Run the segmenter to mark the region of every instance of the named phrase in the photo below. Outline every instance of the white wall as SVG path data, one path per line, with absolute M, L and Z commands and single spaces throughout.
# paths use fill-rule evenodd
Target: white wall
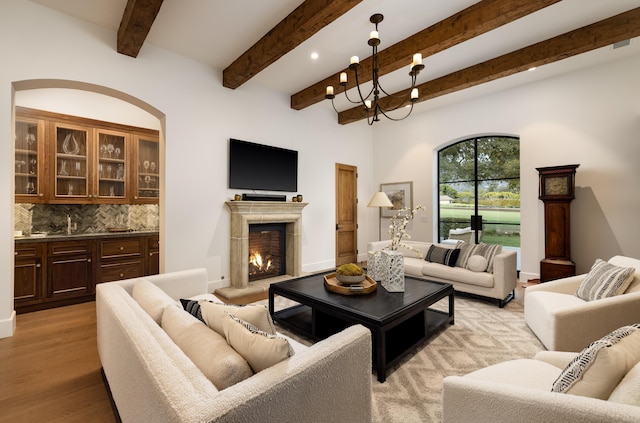
M 536 167 L 570 164 L 580 164 L 576 176 L 576 199 L 572 202 L 571 237 L 572 258 L 576 263 L 578 272 L 586 272 L 598 257 L 605 259 L 617 254 L 640 257 L 640 226 L 637 221 L 640 204 L 640 169 L 638 165 L 640 158 L 640 57 L 636 56 L 499 92 L 462 103 L 418 114 L 402 122 L 378 125 L 374 134 L 374 161 L 376 183 L 414 181 L 414 204 L 424 204 L 429 211 L 433 210 L 433 154 L 443 145 L 478 134 L 496 133 L 518 135 L 521 141 L 522 280 L 539 276 L 539 262 L 544 256 L 544 223 L 542 202 L 538 198 L 538 175 Z M 417 221 L 412 229 L 413 238 L 434 239 L 433 223 L 429 212 L 429 222 Z
M 317 106 L 300 112 L 290 109 L 288 96 L 261 89 L 250 82 L 234 91 L 221 87 L 221 72 L 147 44 L 136 59 L 116 53 L 116 33 L 57 13 L 26 0 L 6 0 L 0 3 L 0 52 L 3 64 L 0 72 L 0 150 L 0 216 L 6 224 L 0 226 L 0 338 L 13 333 L 13 165 L 12 90 L 34 87 L 61 86 L 94 89 L 125 99 L 145 109 L 160 121 L 161 136 L 165 138 L 165 183 L 161 206 L 161 224 L 164 271 L 172 271 L 194 267 L 207 267 L 210 280 L 226 284 L 229 273 L 229 214 L 224 203 L 236 193 L 227 189 L 227 144 L 230 137 L 299 150 L 299 189 L 308 205 L 303 212 L 303 271 L 312 271 L 333 266 L 335 257 L 334 165 L 338 162 L 357 166 L 359 172 L 358 195 L 367 200 L 373 193 L 371 130 L 366 124 L 343 126 L 336 124 L 337 116 L 328 107 Z M 366 209 L 366 200 L 361 200 L 359 208 L 360 226 L 359 249 L 364 252 L 366 243 L 377 231 L 374 211 Z M 29 100 L 29 106 L 37 106 L 37 101 Z

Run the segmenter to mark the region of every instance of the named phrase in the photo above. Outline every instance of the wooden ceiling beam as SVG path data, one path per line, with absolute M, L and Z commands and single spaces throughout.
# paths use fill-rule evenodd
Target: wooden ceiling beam
M 379 72 L 380 76 L 410 65 L 414 53 L 422 53 L 423 57 L 428 57 L 463 42 L 516 20 L 560 1 L 560 0 L 483 0 L 379 52 L 378 57 Z M 338 83 L 340 72 L 347 72 L 349 76 L 347 89 L 355 87 L 355 80 L 348 68 L 340 71 L 291 96 L 291 108 L 300 110 L 325 99 L 326 86 L 330 85 L 334 86 L 334 93 L 338 94 L 346 90 Z M 361 83 L 371 81 L 372 69 L 372 58 L 368 57 L 360 62 L 359 79 Z M 383 27 L 380 34 L 384 35 Z
M 120 25 L 117 35 L 117 52 L 123 54 L 133 57 L 137 56 L 154 22 L 162 4 L 163 0 L 128 0 Z
M 536 67 L 548 64 L 632 38 L 640 36 L 640 7 L 629 11 L 558 36 L 495 58 L 419 85 L 420 97 L 418 102 L 424 101 L 508 76 Z M 345 124 L 367 118 L 367 114 L 363 107 L 355 107 L 338 113 L 338 123 Z M 380 98 L 380 103 L 383 108 L 399 107 L 390 97 Z M 408 96 L 408 90 L 404 90 L 392 95 L 397 96 Z M 410 103 L 407 101 L 399 106 Z
M 233 89 L 237 88 L 329 24 L 361 2 L 363 0 L 306 0 L 231 64 L 223 72 L 223 86 Z

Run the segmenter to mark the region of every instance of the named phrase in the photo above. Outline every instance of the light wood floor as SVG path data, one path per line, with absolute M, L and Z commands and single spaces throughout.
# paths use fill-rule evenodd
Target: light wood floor
M 101 374 L 101 366 L 97 352 L 95 302 L 81 304 L 17 315 L 17 326 L 14 336 L 0 340 L 0 422 L 24 423 L 31 422 L 73 422 L 112 423 L 116 421 Z

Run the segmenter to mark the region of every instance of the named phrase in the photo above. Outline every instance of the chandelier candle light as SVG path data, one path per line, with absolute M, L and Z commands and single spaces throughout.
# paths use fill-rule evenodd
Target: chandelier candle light
M 408 117 L 412 112 L 414 103 L 418 100 L 418 89 L 416 86 L 416 80 L 419 73 L 425 67 L 422 63 L 422 56 L 420 52 L 413 55 L 413 60 L 410 67 L 411 86 L 409 90 L 409 96 L 397 96 L 387 93 L 380 84 L 379 79 L 378 54 L 378 46 L 380 42 L 378 30 L 378 25 L 384 18 L 382 14 L 375 14 L 370 17 L 370 21 L 375 25 L 375 30 L 371 31 L 368 43 L 372 48 L 372 81 L 373 85 L 370 92 L 364 97 L 359 81 L 358 72 L 360 68 L 359 57 L 355 56 L 351 57 L 349 69 L 353 71 L 355 75 L 355 81 L 359 99 L 355 101 L 348 97 L 346 85 L 348 80 L 347 72 L 341 72 L 339 78 L 339 82 L 344 88 L 345 96 L 350 103 L 363 105 L 367 113 L 367 122 L 370 125 L 379 120 L 380 113 L 391 120 L 396 121 L 402 120 Z M 410 99 L 410 107 L 408 112 L 404 117 L 398 118 L 391 117 L 387 113 L 403 106 Z M 395 106 L 387 109 L 381 106 L 379 96 L 381 92 L 390 97 L 398 100 Z M 327 86 L 326 91 L 325 98 L 331 100 L 334 109 L 338 113 L 333 100 L 335 97 L 333 86 Z

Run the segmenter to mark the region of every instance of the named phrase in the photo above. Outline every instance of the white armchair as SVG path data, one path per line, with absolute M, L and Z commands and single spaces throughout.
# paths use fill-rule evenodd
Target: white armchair
M 585 276 L 584 274 L 548 282 L 526 288 L 524 300 L 524 314 L 526 323 L 547 349 L 557 351 L 580 351 L 591 343 L 619 327 L 640 322 L 640 260 L 622 256 L 614 256 L 608 262 L 616 266 L 636 268 L 634 279 L 624 294 L 592 301 L 585 301 L 574 295 Z
M 533 423 L 566 422 L 594 423 L 609 422 L 640 422 L 640 405 L 631 401 L 622 401 L 620 395 L 613 395 L 607 400 L 564 393 L 551 392 L 551 387 L 564 368 L 578 353 L 550 351 L 541 351 L 532 359 L 521 359 L 508 361 L 484 368 L 463 376 L 448 376 L 443 381 L 442 411 L 443 423 L 465 423 L 524 422 Z M 640 364 L 636 364 L 616 389 L 625 389 L 634 393 L 640 380 Z

